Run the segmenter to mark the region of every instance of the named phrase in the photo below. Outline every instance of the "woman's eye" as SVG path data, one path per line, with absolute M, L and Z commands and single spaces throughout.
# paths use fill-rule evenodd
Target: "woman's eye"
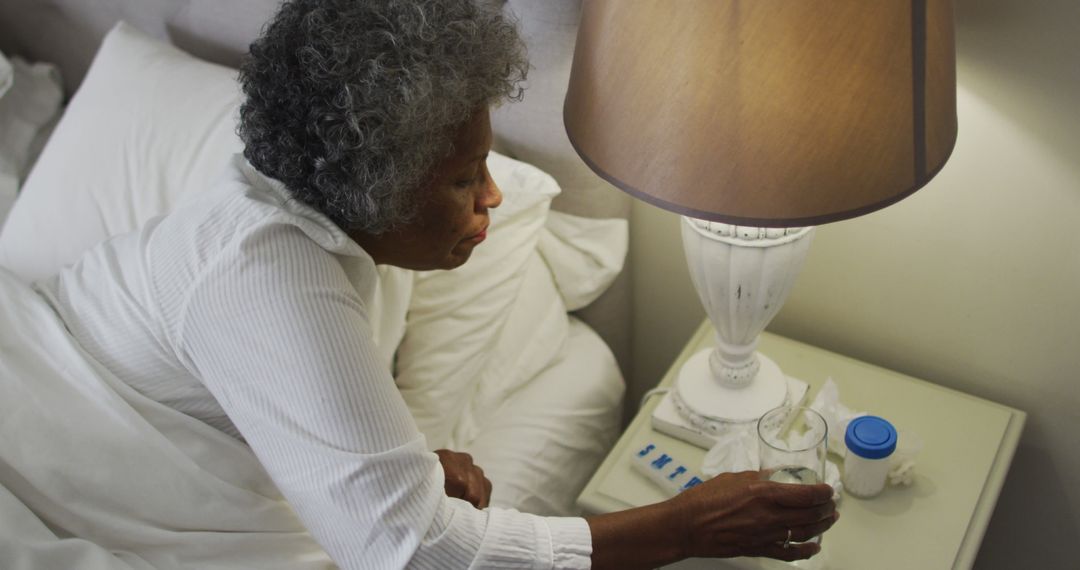
M 460 180 L 454 183 L 456 187 L 463 188 L 467 188 L 480 182 L 484 180 L 484 176 L 483 172 L 481 172 L 471 178 Z

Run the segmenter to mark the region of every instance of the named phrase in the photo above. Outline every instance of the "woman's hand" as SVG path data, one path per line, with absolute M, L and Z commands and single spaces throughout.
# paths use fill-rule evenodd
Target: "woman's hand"
M 626 570 L 653 568 L 691 557 L 761 556 L 791 561 L 811 557 L 821 549 L 814 543 L 794 544 L 825 532 L 838 518 L 832 498 L 832 488 L 827 485 L 787 485 L 763 480 L 761 472 L 724 473 L 661 503 L 587 518 L 593 538 L 592 564 L 595 570 L 612 569 Z M 791 543 L 785 548 L 789 530 Z
M 761 556 L 786 560 L 809 558 L 820 550 L 819 546 L 813 543 L 795 544 L 819 535 L 831 527 L 838 517 L 832 497 L 833 491 L 829 485 L 800 485 L 782 484 L 764 480 L 760 472 L 749 471 L 738 473 L 726 473 L 684 492 L 671 500 L 672 506 L 679 514 L 677 518 L 683 522 L 683 533 L 687 540 L 684 549 L 687 557 Z M 791 543 L 785 548 L 789 530 Z
M 466 500 L 478 508 L 482 509 L 488 507 L 492 486 L 491 482 L 485 477 L 482 469 L 474 464 L 471 455 L 444 449 L 434 451 L 437 455 L 445 473 L 445 489 L 447 496 Z

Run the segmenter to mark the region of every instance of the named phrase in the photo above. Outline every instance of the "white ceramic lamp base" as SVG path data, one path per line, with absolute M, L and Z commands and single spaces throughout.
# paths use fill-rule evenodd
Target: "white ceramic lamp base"
M 677 401 L 688 416 L 734 423 L 754 421 L 765 412 L 783 404 L 788 395 L 785 377 L 776 363 L 760 353 L 755 353 L 759 368 L 752 381 L 745 386 L 733 387 L 717 381 L 711 372 L 709 361 L 712 350 L 702 350 L 692 356 L 682 367 L 674 387 Z
M 753 383 L 743 388 L 727 388 L 716 382 L 708 370 L 709 349 L 698 352 L 687 361 L 671 391 L 665 395 L 652 414 L 652 426 L 658 431 L 705 449 L 710 449 L 729 428 L 741 428 L 756 421 L 765 411 L 784 404 L 796 405 L 804 402 L 808 389 L 808 384 L 800 380 L 784 375 L 772 360 L 759 353 L 757 357 L 761 360 L 761 368 Z M 694 403 L 709 402 L 710 410 L 700 409 Z M 713 416 L 718 410 L 724 416 Z

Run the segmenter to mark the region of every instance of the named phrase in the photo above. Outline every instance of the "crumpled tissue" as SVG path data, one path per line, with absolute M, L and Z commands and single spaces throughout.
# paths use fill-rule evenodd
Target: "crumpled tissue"
M 755 422 L 733 426 L 718 438 L 717 442 L 707 453 L 703 461 L 701 470 L 704 475 L 712 477 L 724 472 L 735 472 L 760 469 L 760 461 Z M 847 448 L 844 442 L 844 435 L 851 420 L 868 414 L 853 411 L 840 402 L 838 385 L 829 377 L 819 391 L 809 407 L 817 411 L 825 418 L 828 428 L 828 450 L 842 457 L 846 455 Z M 913 482 L 916 459 L 923 446 L 918 434 L 898 429 L 898 442 L 897 449 L 890 458 L 889 483 L 893 485 L 909 485 Z M 834 487 L 834 498 L 838 500 L 842 487 L 839 470 L 833 462 L 826 462 L 825 482 Z M 809 440 L 817 434 L 808 432 L 800 435 L 794 434 L 790 437 Z M 800 442 L 789 440 L 793 445 Z
M 916 464 L 916 459 L 923 446 L 921 438 L 916 433 L 898 429 L 897 449 L 890 457 L 890 469 L 887 475 L 888 483 L 895 486 L 899 485 L 908 486 L 914 482 L 914 468 Z
M 844 442 L 844 437 L 848 424 L 855 418 L 867 415 L 866 412 L 854 412 L 839 401 L 839 388 L 830 376 L 822 386 L 809 407 L 820 413 L 824 418 L 828 426 L 828 447 L 830 451 L 836 453 L 842 457 L 846 455 L 847 448 Z

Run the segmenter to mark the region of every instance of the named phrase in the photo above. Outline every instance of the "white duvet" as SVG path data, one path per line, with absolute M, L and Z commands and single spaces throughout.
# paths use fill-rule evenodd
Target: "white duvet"
M 0 269 L 0 568 L 11 570 L 53 568 L 90 570 L 120 568 L 281 569 L 334 568 L 328 557 L 305 531 L 249 449 L 241 443 L 195 419 L 142 397 L 86 356 L 45 301 L 6 270 Z

